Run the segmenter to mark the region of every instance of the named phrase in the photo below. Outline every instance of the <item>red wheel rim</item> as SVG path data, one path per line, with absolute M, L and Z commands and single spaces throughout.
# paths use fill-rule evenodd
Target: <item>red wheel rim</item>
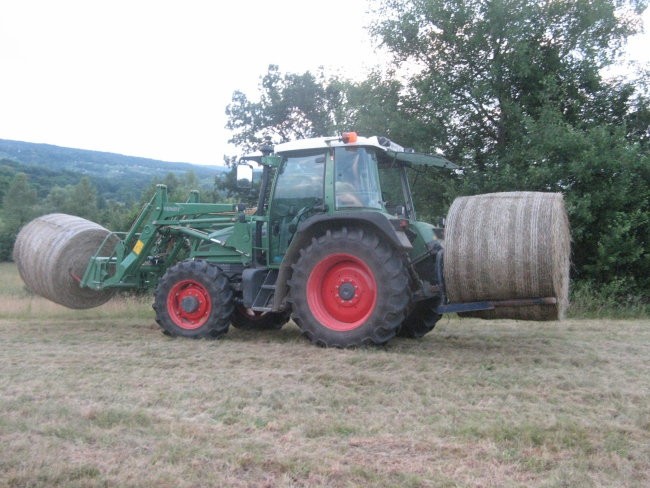
M 204 325 L 208 320 L 212 307 L 210 296 L 208 291 L 201 283 L 194 280 L 184 280 L 176 283 L 171 289 L 168 295 L 167 302 L 167 310 L 171 318 L 176 325 L 184 329 L 196 329 Z
M 377 288 L 373 273 L 366 263 L 355 256 L 343 253 L 329 255 L 317 264 L 310 275 L 307 282 L 307 299 L 309 307 L 316 319 L 327 328 L 338 331 L 350 331 L 362 325 L 369 317 L 375 308 L 377 293 Z

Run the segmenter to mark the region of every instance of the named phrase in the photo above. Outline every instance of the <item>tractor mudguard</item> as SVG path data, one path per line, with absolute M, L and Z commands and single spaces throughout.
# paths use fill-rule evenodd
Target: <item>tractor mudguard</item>
M 405 233 L 399 229 L 399 219 L 391 219 L 386 215 L 380 212 L 358 211 L 346 211 L 338 212 L 334 215 L 320 214 L 311 217 L 302 222 L 298 227 L 296 234 L 289 248 L 288 253 L 300 236 L 315 227 L 320 227 L 320 223 L 327 222 L 326 228 L 334 228 L 343 225 L 354 225 L 369 226 L 377 230 L 389 240 L 394 247 L 404 250 L 410 250 L 412 246 Z
M 389 241 L 393 247 L 407 253 L 413 247 L 405 233 L 399 229 L 399 221 L 379 212 L 359 211 L 343 211 L 333 215 L 319 214 L 308 218 L 299 225 L 286 253 L 279 270 L 272 307 L 274 311 L 284 310 L 286 304 L 284 303 L 287 293 L 287 282 L 291 273 L 291 266 L 298 259 L 299 251 L 307 245 L 313 237 L 328 230 L 348 226 L 370 228 Z

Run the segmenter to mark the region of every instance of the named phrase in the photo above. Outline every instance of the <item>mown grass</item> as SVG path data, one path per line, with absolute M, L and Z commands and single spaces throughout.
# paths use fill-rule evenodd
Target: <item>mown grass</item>
M 516 486 L 648 486 L 650 480 L 650 322 L 646 320 L 571 320 L 561 323 L 544 323 L 445 319 L 421 341 L 393 340 L 387 347 L 352 350 L 319 349 L 306 342 L 293 324 L 274 332 L 245 332 L 232 329 L 222 341 L 173 340 L 160 333 L 147 303 L 126 313 L 113 303 L 114 318 L 106 310 L 40 313 L 40 302 L 33 302 L 31 312 L 2 312 L 15 295 L 5 283 L 0 294 L 0 389 L 0 487 L 37 487 L 360 486 L 399 487 Z

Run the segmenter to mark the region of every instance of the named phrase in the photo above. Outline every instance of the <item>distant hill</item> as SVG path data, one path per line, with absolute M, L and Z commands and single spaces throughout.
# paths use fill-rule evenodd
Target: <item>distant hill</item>
M 41 194 L 46 193 L 54 185 L 76 184 L 83 175 L 90 178 L 104 198 L 126 202 L 138 200 L 141 194 L 151 183 L 154 178 L 162 179 L 169 173 L 183 175 L 190 171 L 194 172 L 203 187 L 210 188 L 213 184 L 215 176 L 227 170 L 226 166 L 208 166 L 179 162 L 170 162 L 111 153 L 63 147 L 51 145 L 0 139 L 0 177 L 6 181 L 18 172 L 25 172 Z

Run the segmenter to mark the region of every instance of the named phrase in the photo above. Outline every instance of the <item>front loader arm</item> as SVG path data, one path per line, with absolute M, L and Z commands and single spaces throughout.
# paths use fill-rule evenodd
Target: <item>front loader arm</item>
M 134 276 L 134 271 L 140 268 L 145 257 L 152 246 L 157 229 L 151 224 L 160 218 L 167 203 L 167 189 L 165 185 L 157 185 L 156 192 L 150 201 L 142 210 L 134 222 L 130 230 L 124 235 L 112 251 L 104 249 L 104 243 L 90 260 L 80 284 L 81 286 L 96 289 L 101 289 L 113 287 L 120 287 L 129 288 L 138 287 L 138 283 L 126 278 Z
M 93 289 L 118 288 L 143 289 L 154 286 L 158 279 L 175 260 L 185 244 L 184 238 L 196 241 L 208 240 L 208 230 L 231 225 L 235 217 L 235 210 L 231 204 L 206 204 L 198 203 L 198 193 L 193 191 L 186 203 L 169 203 L 167 196 L 167 189 L 165 185 L 157 185 L 156 192 L 150 201 L 142 210 L 129 231 L 121 239 L 112 251 L 103 244 L 90 260 L 80 284 Z

